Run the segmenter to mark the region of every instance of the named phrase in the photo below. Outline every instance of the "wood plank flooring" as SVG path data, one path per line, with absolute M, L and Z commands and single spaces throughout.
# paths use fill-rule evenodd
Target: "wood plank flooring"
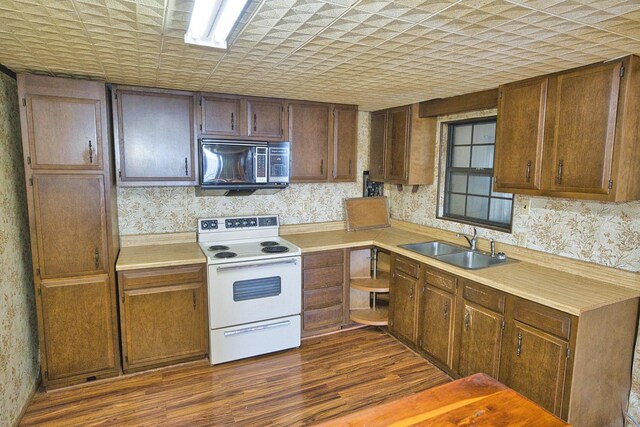
M 451 380 L 447 375 L 379 329 L 371 327 L 305 340 L 300 348 L 216 366 L 203 363 L 184 365 L 46 393 L 37 392 L 19 425 L 110 426 L 301 426 L 347 414 L 362 408 L 391 401 Z

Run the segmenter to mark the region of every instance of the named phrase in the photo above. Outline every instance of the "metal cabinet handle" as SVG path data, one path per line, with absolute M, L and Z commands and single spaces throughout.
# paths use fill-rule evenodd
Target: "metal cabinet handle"
M 234 114 L 235 113 L 231 112 L 231 130 L 234 130 L 234 125 L 235 127 L 234 120 Z
M 196 309 L 196 293 L 195 288 L 192 292 L 193 308 L 195 311 Z
M 522 334 L 520 333 L 518 333 L 517 344 L 516 355 L 519 356 L 520 356 L 522 348 Z
M 448 317 L 449 311 L 449 305 L 448 301 L 445 301 L 443 305 L 443 315 L 446 319 Z
M 95 264 L 95 269 L 98 269 L 99 267 L 99 252 L 98 248 L 95 248 L 94 256 Z
M 413 286 L 410 285 L 409 292 L 409 298 L 412 302 L 414 294 Z
M 469 330 L 470 322 L 470 312 L 467 308 L 467 310 L 465 310 L 464 326 L 466 332 L 467 331 Z
M 189 176 L 188 171 L 188 159 L 189 158 L 185 157 L 185 176 Z
M 320 166 L 320 175 L 323 175 L 324 173 L 324 161 L 325 160 L 321 159 Z
M 257 131 L 257 114 L 254 114 L 253 117 L 254 121 L 253 126 L 253 130 L 256 131 Z
M 531 160 L 529 160 L 527 161 L 526 170 L 526 182 L 530 182 L 531 174 L 531 164 L 532 164 Z
M 91 164 L 93 164 L 93 149 L 91 140 L 89 140 L 89 159 Z
M 557 185 L 562 183 L 563 165 L 563 160 L 559 160 L 558 165 L 558 170 L 556 180 Z
M 349 163 L 348 172 L 350 176 L 352 172 L 352 161 L 350 158 Z

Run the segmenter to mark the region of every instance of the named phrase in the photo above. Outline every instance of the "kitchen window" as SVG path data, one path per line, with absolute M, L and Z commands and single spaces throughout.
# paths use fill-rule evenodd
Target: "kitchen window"
M 495 140 L 496 120 L 494 118 L 471 121 L 448 123 L 448 133 L 444 195 L 444 206 L 442 218 L 473 225 L 478 225 L 503 231 L 511 232 L 511 227 L 513 207 L 513 194 L 494 192 L 493 187 L 493 167 Z

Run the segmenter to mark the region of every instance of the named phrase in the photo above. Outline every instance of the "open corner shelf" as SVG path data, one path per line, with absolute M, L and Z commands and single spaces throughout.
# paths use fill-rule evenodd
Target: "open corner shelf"
M 357 323 L 368 325 L 380 326 L 384 326 L 388 324 L 388 308 L 384 306 L 380 307 L 365 309 L 355 309 L 350 311 L 350 319 Z
M 389 272 L 379 271 L 377 274 L 377 278 L 373 278 L 351 279 L 350 284 L 351 288 L 352 288 L 368 292 L 389 292 L 389 282 L 390 274 Z

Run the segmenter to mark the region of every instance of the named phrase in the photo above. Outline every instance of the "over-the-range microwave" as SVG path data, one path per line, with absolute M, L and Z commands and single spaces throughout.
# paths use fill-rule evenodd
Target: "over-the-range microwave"
M 200 145 L 200 190 L 219 190 L 218 195 L 271 194 L 287 187 L 289 183 L 290 165 L 290 142 L 264 142 L 210 139 L 202 138 Z

